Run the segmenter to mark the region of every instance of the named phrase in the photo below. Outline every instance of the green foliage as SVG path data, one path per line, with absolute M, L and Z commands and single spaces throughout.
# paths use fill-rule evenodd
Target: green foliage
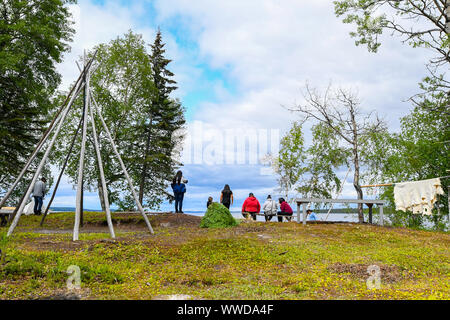
M 445 6 L 444 1 L 419 1 L 415 0 L 411 1 L 385 0 L 378 1 L 368 0 L 339 0 L 333 2 L 335 7 L 335 14 L 339 17 L 344 16 L 343 22 L 355 24 L 357 28 L 356 32 L 352 32 L 351 36 L 357 38 L 356 45 L 365 44 L 370 51 L 376 52 L 380 44 L 378 36 L 382 34 L 385 29 L 401 35 L 412 47 L 424 47 L 433 49 L 441 55 L 444 55 L 448 47 L 443 46 L 444 42 L 448 40 L 448 35 L 445 31 L 445 25 L 446 17 L 442 14 Z M 445 59 L 449 61 L 448 55 Z
M 341 145 L 339 137 L 335 132 L 323 123 L 318 123 L 312 127 L 312 134 L 313 136 L 311 146 L 306 150 L 307 158 L 305 171 L 310 175 L 303 178 L 302 183 L 298 185 L 297 190 L 305 197 L 331 198 L 333 191 L 337 192 L 341 185 L 340 178 L 336 174 L 336 170 L 342 166 L 349 166 L 348 160 L 351 156 L 351 150 L 347 147 Z
M 304 164 L 306 157 L 304 150 L 304 139 L 301 124 L 294 122 L 289 132 L 281 139 L 280 144 L 279 156 L 272 165 L 276 174 L 279 176 L 278 181 L 280 188 L 280 190 L 287 201 L 289 198 L 289 193 L 299 180 L 302 175 L 305 171 Z
M 385 133 L 374 136 L 371 154 L 370 173 L 371 177 L 370 182 L 397 182 L 421 180 L 447 176 L 450 167 L 449 154 L 450 129 L 449 131 L 450 117 L 448 110 L 449 101 L 444 94 L 438 94 L 427 97 L 408 115 L 401 119 L 401 129 L 399 133 Z M 416 228 L 423 227 L 424 221 L 430 220 L 437 229 L 445 228 L 445 221 L 448 210 L 448 203 L 446 194 L 440 200 L 441 207 L 438 214 L 437 209 L 433 210 L 433 218 L 417 216 L 411 213 L 395 212 L 389 217 L 396 225 L 410 226 Z M 389 201 L 390 206 L 394 209 L 393 187 L 381 189 L 381 197 Z M 447 187 L 450 179 L 440 179 L 444 192 L 448 193 Z
M 233 217 L 228 209 L 224 205 L 214 202 L 210 204 L 205 214 L 200 223 L 200 227 L 205 228 L 222 228 L 236 226 L 237 222 Z
M 21 169 L 27 156 L 31 153 L 49 121 L 51 113 L 56 105 L 53 96 L 60 82 L 60 76 L 56 71 L 56 64 L 61 62 L 63 54 L 69 50 L 68 42 L 71 41 L 74 31 L 71 27 L 70 13 L 66 5 L 76 1 L 52 0 L 8 0 L 0 2 L 0 125 L 0 190 L 8 185 Z

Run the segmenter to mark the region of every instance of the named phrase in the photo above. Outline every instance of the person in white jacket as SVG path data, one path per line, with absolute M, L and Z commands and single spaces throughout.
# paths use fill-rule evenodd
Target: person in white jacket
M 272 201 L 271 195 L 268 195 L 267 199 L 263 205 L 263 208 L 262 208 L 265 215 L 265 219 L 266 221 L 270 221 L 272 218 L 272 217 L 277 215 L 278 210 L 279 206 L 277 202 L 273 200 Z

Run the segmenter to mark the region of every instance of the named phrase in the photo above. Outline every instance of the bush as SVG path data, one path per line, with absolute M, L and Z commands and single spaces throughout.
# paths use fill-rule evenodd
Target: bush
M 226 207 L 219 203 L 213 202 L 208 208 L 205 214 L 200 223 L 200 227 L 205 228 L 223 228 L 227 227 L 236 226 L 238 223 L 233 217 L 230 212 Z

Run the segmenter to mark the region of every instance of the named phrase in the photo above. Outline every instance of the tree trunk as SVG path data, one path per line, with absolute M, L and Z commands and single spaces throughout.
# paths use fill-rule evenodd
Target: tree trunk
M 97 181 L 98 188 L 98 192 L 100 200 L 102 211 L 106 212 L 106 207 L 104 199 L 104 192 L 101 181 L 99 178 Z
M 363 194 L 361 186 L 359 181 L 360 175 L 359 158 L 357 148 L 357 144 L 355 143 L 353 151 L 354 157 L 354 168 L 355 166 L 353 184 L 356 191 L 358 200 L 362 200 L 363 198 Z M 363 204 L 358 204 L 358 219 L 359 223 L 364 223 L 363 206 Z
M 447 34 L 450 34 L 450 0 L 447 0 L 445 4 L 445 10 L 444 8 L 445 16 L 445 29 Z
M 356 116 L 354 108 L 353 109 L 353 105 L 350 110 L 351 119 L 352 123 L 353 139 L 353 153 L 354 171 L 354 175 L 353 184 L 356 191 L 358 200 L 363 200 L 363 194 L 359 179 L 360 179 L 359 153 L 358 152 L 359 145 L 358 144 L 358 130 L 356 120 Z M 363 205 L 362 203 L 358 205 L 358 219 L 359 223 L 364 223 Z

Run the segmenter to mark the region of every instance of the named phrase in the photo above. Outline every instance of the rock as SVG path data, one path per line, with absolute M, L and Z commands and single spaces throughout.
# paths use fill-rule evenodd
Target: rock
M 271 239 L 272 237 L 268 235 L 263 234 L 259 234 L 258 237 L 258 238 L 263 239 Z

